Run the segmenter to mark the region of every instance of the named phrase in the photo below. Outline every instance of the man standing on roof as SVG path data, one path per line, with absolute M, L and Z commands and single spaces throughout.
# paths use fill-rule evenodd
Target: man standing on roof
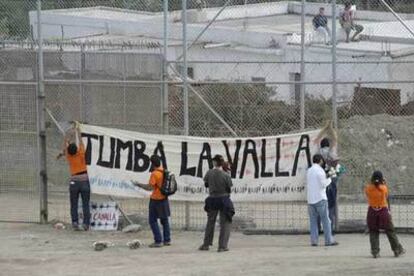
M 151 166 L 151 170 L 152 170 L 148 184 L 143 184 L 136 181 L 132 181 L 133 184 L 145 190 L 152 191 L 150 198 L 149 207 L 149 222 L 154 238 L 154 242 L 148 246 L 151 248 L 158 248 L 164 246 L 171 246 L 171 238 L 169 222 L 170 212 L 170 208 L 169 204 L 168 197 L 161 193 L 161 188 L 163 184 L 164 180 L 164 169 L 161 165 L 161 161 L 158 155 L 152 155 L 150 158 Z M 158 223 L 159 218 L 163 229 L 163 236 L 161 234 Z
M 312 22 L 315 30 L 320 33 L 324 35 L 325 44 L 329 44 L 331 40 L 331 34 L 330 30 L 328 26 L 328 20 L 324 13 L 325 11 L 324 7 L 321 7 L 319 10 L 319 14 L 314 17 Z
M 75 138 L 76 142 L 69 142 L 69 137 L 65 135 L 62 148 L 63 152 L 58 155 L 57 158 L 58 160 L 61 156 L 65 156 L 69 165 L 70 172 L 71 174 L 69 191 L 70 193 L 70 202 L 72 226 L 73 230 L 80 230 L 78 219 L 78 205 L 79 195 L 81 195 L 83 212 L 83 224 L 82 228 L 86 231 L 89 230 L 90 224 L 90 208 L 89 204 L 90 200 L 90 187 L 85 158 L 85 147 L 82 140 L 80 128 L 78 122 L 75 122 Z

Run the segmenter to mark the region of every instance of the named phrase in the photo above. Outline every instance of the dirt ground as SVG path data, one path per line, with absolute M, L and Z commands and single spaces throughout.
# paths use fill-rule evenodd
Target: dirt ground
M 0 223 L 0 275 L 8 276 L 23 275 L 157 275 L 313 275 L 414 275 L 414 235 L 399 235 L 400 239 L 408 253 L 400 258 L 394 258 L 384 234 L 381 239 L 382 249 L 380 260 L 371 258 L 369 252 L 368 236 L 361 234 L 337 235 L 338 247 L 323 247 L 322 236 L 320 247 L 310 247 L 308 235 L 268 236 L 247 236 L 240 233 L 232 233 L 229 252 L 218 253 L 213 246 L 208 252 L 197 251 L 203 236 L 203 232 L 173 232 L 173 246 L 154 249 L 145 246 L 133 251 L 126 246 L 127 241 L 138 238 L 148 245 L 151 241 L 151 233 L 147 231 L 131 234 L 125 234 L 121 232 L 74 232 L 70 230 L 55 230 L 49 225 Z M 100 252 L 93 251 L 92 243 L 98 240 L 111 241 L 114 245 Z

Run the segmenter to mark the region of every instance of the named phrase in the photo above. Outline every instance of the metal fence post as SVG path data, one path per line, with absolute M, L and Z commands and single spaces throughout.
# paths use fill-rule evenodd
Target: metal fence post
M 183 58 L 182 74 L 183 82 L 183 93 L 184 113 L 184 132 L 185 136 L 189 136 L 189 116 L 188 97 L 188 93 L 187 66 L 188 68 L 187 59 L 187 0 L 182 0 L 182 44 L 183 44 L 182 48 L 183 54 L 182 52 Z
M 337 67 L 336 69 L 337 63 L 336 51 L 337 47 L 337 41 L 336 20 L 336 13 L 337 9 L 336 0 L 332 0 L 332 118 L 334 126 L 336 129 L 338 127 L 337 110 Z
M 301 81 L 300 88 L 300 128 L 302 131 L 305 127 L 305 84 L 303 83 L 305 80 L 305 10 L 306 0 L 302 0 L 301 17 L 301 61 L 300 70 L 301 78 L 300 76 Z
M 332 39 L 331 37 L 332 43 L 332 114 L 332 118 L 335 130 L 338 126 L 337 111 L 337 85 L 336 81 L 337 76 L 336 69 L 337 64 L 336 51 L 337 40 L 336 21 L 336 13 L 337 11 L 336 0 L 333 0 L 332 3 Z M 339 214 L 338 210 L 339 206 L 338 200 L 336 201 L 335 216 L 335 230 L 337 231 L 339 230 L 338 225 L 339 227 L 338 219 L 339 221 Z
M 182 38 L 183 50 L 182 57 L 183 55 L 182 77 L 183 81 L 184 113 L 184 132 L 185 136 L 189 136 L 189 115 L 188 96 L 187 67 L 188 67 L 187 62 L 187 0 L 182 0 Z M 187 231 L 190 227 L 190 202 L 185 200 L 185 228 Z
M 37 0 L 37 23 L 38 57 L 38 64 L 37 95 L 37 99 L 36 103 L 37 107 L 37 122 L 38 144 L 38 165 L 39 181 L 40 203 L 40 223 L 47 223 L 48 219 L 48 210 L 47 199 L 48 195 L 47 186 L 46 153 L 46 140 L 45 117 L 45 98 L 43 56 L 43 45 L 41 21 L 41 0 Z
M 167 0 L 163 0 L 163 15 L 164 27 L 163 32 L 164 30 L 163 37 L 164 44 L 163 51 L 163 65 L 162 78 L 163 82 L 162 105 L 162 119 L 163 133 L 168 135 L 169 131 L 169 99 L 168 82 L 167 84 L 168 78 L 168 11 L 169 1 Z

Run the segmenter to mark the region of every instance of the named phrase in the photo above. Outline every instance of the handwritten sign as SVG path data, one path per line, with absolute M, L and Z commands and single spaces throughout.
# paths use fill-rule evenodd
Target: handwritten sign
M 150 156 L 155 154 L 160 157 L 163 167 L 175 173 L 178 184 L 178 192 L 169 199 L 200 201 L 206 197 L 208 191 L 204 188 L 203 177 L 207 171 L 213 167 L 212 157 L 216 154 L 220 154 L 233 164 L 230 174 L 233 182 L 232 200 L 258 201 L 305 200 L 305 171 L 311 164 L 311 153 L 316 152 L 317 145 L 313 142 L 320 130 L 276 136 L 244 138 L 216 138 L 175 136 L 150 134 L 86 125 L 82 125 L 82 135 L 86 150 L 86 158 L 92 193 L 126 197 L 147 197 L 149 193 L 133 186 L 131 180 L 148 183 L 150 172 Z

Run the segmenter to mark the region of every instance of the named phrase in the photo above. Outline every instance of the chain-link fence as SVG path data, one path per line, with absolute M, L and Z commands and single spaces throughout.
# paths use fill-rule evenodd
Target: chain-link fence
M 340 224 L 350 220 L 363 220 L 366 210 L 362 188 L 374 169 L 382 169 L 387 178 L 392 194 L 403 195 L 414 194 L 410 181 L 413 160 L 414 66 L 414 4 L 406 0 L 352 1 L 353 24 L 350 28 L 350 42 L 346 43 L 346 26 L 341 21 L 347 1 L 296 1 L 234 0 L 187 0 L 186 13 L 182 13 L 183 1 L 144 1 L 114 0 L 62 1 L 42 0 L 42 13 L 36 13 L 37 1 L 1 1 L 0 6 L 0 160 L 0 195 L 2 208 L 11 211 L 0 214 L 0 221 L 39 221 L 42 181 L 39 163 L 42 136 L 47 138 L 46 159 L 49 219 L 69 220 L 67 186 L 68 174 L 65 162 L 54 160 L 61 147 L 61 135 L 44 109 L 37 111 L 43 98 L 38 96 L 44 84 L 45 106 L 58 121 L 77 120 L 96 125 L 144 132 L 213 137 L 222 136 L 256 136 L 273 135 L 320 127 L 329 119 L 335 120 L 338 125 L 340 162 L 348 169 L 339 184 L 339 212 Z M 305 202 L 250 202 L 235 204 L 240 226 L 251 228 L 285 230 L 306 230 L 308 222 Z M 199 229 L 205 225 L 201 202 L 172 202 L 172 222 L 175 227 Z M 393 201 L 394 224 L 401 227 L 414 227 L 413 204 L 408 200 Z M 126 211 L 145 218 L 147 201 L 118 199 Z M 326 32 L 317 31 L 314 20 L 322 6 L 327 17 Z M 41 112 L 45 119 L 45 137 L 42 132 Z M 355 37 L 356 25 L 363 26 L 363 31 Z M 94 195 L 92 200 L 106 200 Z

